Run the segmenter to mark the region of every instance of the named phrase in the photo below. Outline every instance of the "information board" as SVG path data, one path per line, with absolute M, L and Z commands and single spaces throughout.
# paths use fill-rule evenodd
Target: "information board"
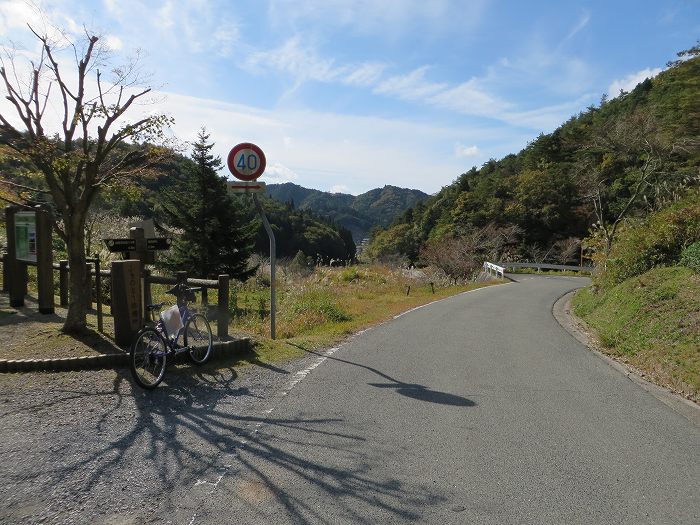
M 31 262 L 37 262 L 37 245 L 36 222 L 36 212 L 17 212 L 15 215 L 15 237 L 16 259 L 20 261 Z

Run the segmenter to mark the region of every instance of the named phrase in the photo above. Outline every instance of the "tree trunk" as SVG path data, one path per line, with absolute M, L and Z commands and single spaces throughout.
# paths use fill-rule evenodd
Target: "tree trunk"
M 84 225 L 85 213 L 75 210 L 70 222 L 66 221 L 67 246 L 70 270 L 69 277 L 69 301 L 67 317 L 62 330 L 70 333 L 78 333 L 86 330 L 86 317 L 90 295 L 90 281 L 86 261 L 84 239 Z

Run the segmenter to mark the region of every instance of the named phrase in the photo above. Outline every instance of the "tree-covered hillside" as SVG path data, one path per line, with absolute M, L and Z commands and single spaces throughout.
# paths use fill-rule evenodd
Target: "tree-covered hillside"
M 683 196 L 689 187 L 697 185 L 700 178 L 700 60 L 697 47 L 681 54 L 684 60 L 674 62 L 662 73 L 637 85 L 633 92 L 616 94 L 614 98 L 603 96 L 600 103 L 573 117 L 550 134 L 541 134 L 519 153 L 486 162 L 480 169 L 472 168 L 434 196 L 405 213 L 388 228 L 373 237 L 369 253 L 376 258 L 402 257 L 412 262 L 442 246 L 443 251 L 451 241 L 469 238 L 470 253 L 476 254 L 490 250 L 494 245 L 494 238 L 499 236 L 498 249 L 488 252 L 491 258 L 554 259 L 568 249 L 569 259 L 576 260 L 568 247 L 587 237 L 594 248 L 607 254 L 624 221 L 661 208 Z
M 387 227 L 394 220 L 408 209 L 427 199 L 429 195 L 418 190 L 400 188 L 390 185 L 371 190 L 356 197 L 348 194 L 323 192 L 318 190 L 304 188 L 293 183 L 269 184 L 267 190 L 270 197 L 283 202 L 292 204 L 295 208 L 309 210 L 334 222 L 351 231 L 355 240 L 358 241 L 367 236 L 371 229 L 377 227 Z

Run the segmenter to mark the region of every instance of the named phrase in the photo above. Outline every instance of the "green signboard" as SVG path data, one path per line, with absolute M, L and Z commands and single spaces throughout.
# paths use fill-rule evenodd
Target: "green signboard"
M 15 214 L 15 236 L 16 258 L 17 260 L 29 262 L 37 262 L 37 247 L 36 224 L 36 212 L 19 212 Z

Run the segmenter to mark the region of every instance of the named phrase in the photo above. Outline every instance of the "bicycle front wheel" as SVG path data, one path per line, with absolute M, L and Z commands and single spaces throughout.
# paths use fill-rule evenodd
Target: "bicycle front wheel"
M 212 354 L 213 342 L 212 332 L 208 321 L 205 316 L 199 313 L 194 313 L 187 321 L 185 325 L 184 338 L 184 344 L 189 347 L 188 355 L 193 362 L 198 365 L 202 365 L 208 361 Z
M 159 333 L 153 328 L 147 327 L 138 332 L 130 351 L 130 368 L 135 381 L 140 386 L 146 389 L 154 389 L 163 379 L 165 374 L 166 364 L 166 356 L 167 352 L 165 342 Z

